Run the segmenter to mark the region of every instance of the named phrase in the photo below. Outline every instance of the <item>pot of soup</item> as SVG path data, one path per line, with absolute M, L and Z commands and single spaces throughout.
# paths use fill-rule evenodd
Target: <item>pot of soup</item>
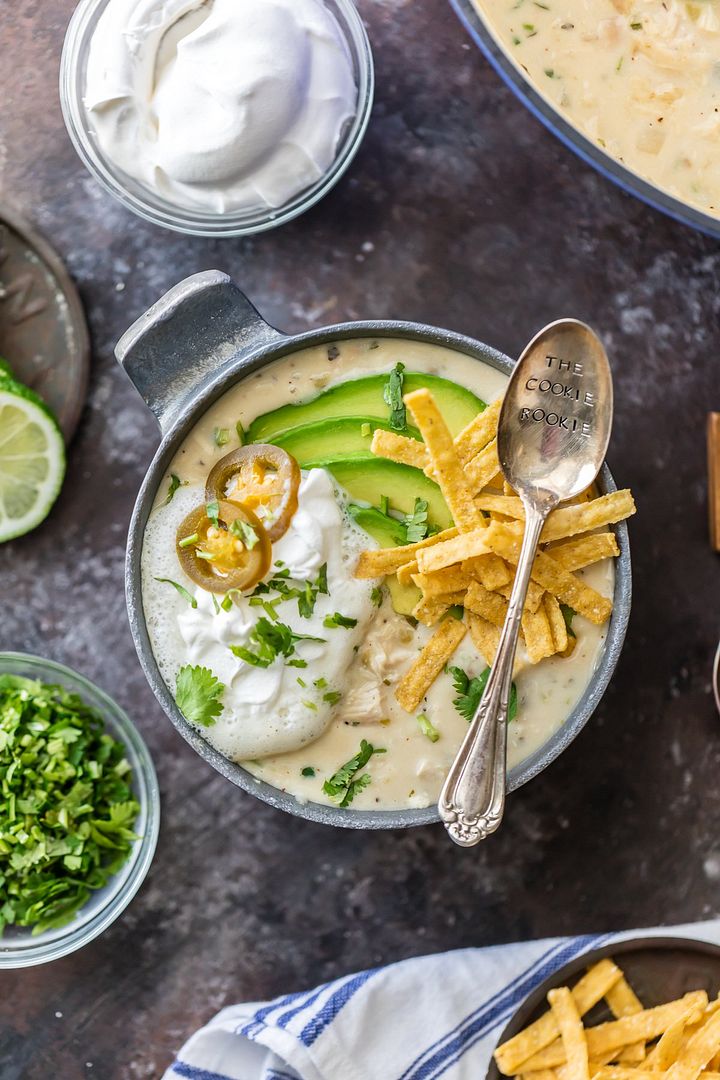
M 134 324 L 116 345 L 117 358 L 158 420 L 163 437 L 137 498 L 129 532 L 126 573 L 128 611 L 138 655 L 153 691 L 172 723 L 202 758 L 239 787 L 279 809 L 322 823 L 355 828 L 394 828 L 435 822 L 438 793 L 482 693 L 507 604 L 523 513 L 515 494 L 503 486 L 495 439 L 498 411 L 512 361 L 487 345 L 450 331 L 399 321 L 353 322 L 286 336 L 268 325 L 226 274 L 209 270 L 179 283 Z M 618 492 L 606 466 L 595 489 L 560 513 L 544 540 L 546 576 L 531 585 L 516 668 L 509 733 L 509 787 L 516 788 L 545 768 L 575 737 L 591 715 L 608 684 L 624 639 L 630 609 L 631 575 L 626 519 L 634 510 L 629 492 Z M 451 476 L 465 492 L 470 523 L 454 521 Z

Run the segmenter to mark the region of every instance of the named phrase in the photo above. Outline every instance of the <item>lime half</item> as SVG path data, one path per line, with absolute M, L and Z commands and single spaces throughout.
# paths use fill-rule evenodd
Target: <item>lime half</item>
M 43 521 L 48 514 L 59 493 L 65 473 L 65 449 L 62 435 L 53 414 L 37 395 L 26 387 L 3 375 L 0 379 L 0 543 L 27 533 Z

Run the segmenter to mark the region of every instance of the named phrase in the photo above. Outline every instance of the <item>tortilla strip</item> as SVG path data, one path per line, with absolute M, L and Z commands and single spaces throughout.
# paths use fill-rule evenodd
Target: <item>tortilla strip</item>
M 503 1074 L 511 1076 L 519 1072 L 521 1066 L 524 1073 L 532 1070 L 525 1065 L 530 1059 L 552 1043 L 558 1036 L 559 1030 L 554 1014 L 549 1010 L 536 1021 L 497 1048 L 494 1055 L 498 1068 Z M 587 971 L 572 989 L 572 995 L 579 1014 L 583 1015 L 602 999 L 610 988 L 622 975 L 620 968 L 611 960 L 603 959 Z
M 676 1020 L 664 1033 L 643 1062 L 641 1068 L 645 1070 L 654 1070 L 663 1071 L 670 1067 L 677 1058 L 683 1045 L 686 1029 L 690 1023 L 696 1022 L 699 1018 L 697 1009 L 691 1009 Z
M 497 439 L 493 439 L 482 451 L 465 464 L 464 469 L 467 481 L 473 494 L 477 494 L 483 491 L 500 470 L 497 447 Z
M 463 464 L 468 462 L 487 446 L 496 435 L 499 416 L 502 404 L 502 397 L 492 402 L 469 423 L 455 438 L 455 444 L 458 455 Z
M 490 553 L 468 560 L 463 561 L 462 566 L 486 588 L 491 591 L 496 591 L 500 588 L 510 584 L 513 576 L 504 561 L 494 554 Z
M 549 1069 L 547 1070 L 539 1070 L 535 1072 L 526 1074 L 520 1074 L 520 1080 L 557 1080 L 557 1074 L 555 1070 Z
M 628 1017 L 602 1024 L 588 1029 L 586 1033 L 590 1060 L 596 1060 L 608 1050 L 620 1049 L 641 1039 L 646 1041 L 658 1037 L 680 1016 L 693 1006 L 701 1005 L 708 995 L 703 991 L 696 991 L 686 994 L 682 998 Z M 557 1041 L 522 1063 L 525 1072 L 548 1068 L 554 1068 L 565 1063 L 565 1053 L 561 1042 Z
M 553 643 L 554 653 L 562 653 L 567 649 L 568 641 L 567 625 L 558 601 L 552 594 L 546 593 L 543 600 L 542 607 L 547 618 Z M 639 1008 L 635 1011 L 639 1011 L 642 1007 L 638 1002 Z
M 543 599 L 545 592 L 543 588 L 535 582 L 531 580 L 529 584 L 525 605 L 525 609 L 533 612 L 537 611 Z M 496 587 L 496 591 L 509 600 L 511 593 L 515 570 L 513 566 L 511 580 L 509 584 Z
M 479 527 L 484 521 L 473 500 L 473 494 L 468 483 L 451 434 L 429 390 L 421 388 L 404 396 L 404 401 L 424 439 L 435 476 L 455 523 L 463 533 Z
M 531 664 L 539 663 L 542 659 L 553 655 L 556 651 L 551 627 L 544 606 L 542 604 L 534 614 L 528 611 L 523 612 L 521 624 L 525 642 L 526 651 Z
M 627 489 L 606 494 L 590 501 L 561 507 L 551 512 L 541 534 L 540 543 L 547 543 L 572 536 L 616 523 L 633 515 L 636 509 L 632 493 Z M 475 501 L 479 509 L 524 521 L 524 509 L 519 498 L 486 494 L 477 497 Z
M 465 635 L 467 628 L 462 622 L 452 617 L 446 617 L 439 625 L 432 638 L 428 641 L 415 661 L 396 687 L 395 696 L 402 708 L 411 713 L 416 711 L 427 692 L 446 664 Z
M 467 590 L 472 582 L 468 574 L 463 570 L 461 566 L 455 565 L 428 575 L 415 572 L 412 576 L 412 581 L 422 589 L 425 598 L 435 597 L 443 594 Z
M 500 631 L 496 626 L 469 610 L 466 605 L 466 620 L 473 643 L 480 654 L 489 666 L 493 665 L 499 645 Z
M 450 608 L 457 604 L 464 605 L 465 593 L 460 591 L 455 593 L 449 593 L 444 595 L 431 597 L 422 597 L 415 606 L 412 613 L 417 620 L 430 627 L 438 623 Z
M 716 1053 L 720 1044 L 720 1012 L 714 1012 L 691 1038 L 667 1073 L 667 1080 L 697 1080 L 700 1074 Z
M 462 533 L 433 545 L 436 551 L 418 552 L 418 564 L 421 572 L 429 573 L 447 566 L 486 554 L 490 551 L 487 542 L 488 528 L 483 526 L 471 532 Z
M 618 557 L 620 553 L 615 534 L 608 531 L 562 542 L 547 549 L 546 552 L 566 570 L 573 572 L 606 558 Z
M 647 1073 L 638 1068 L 619 1065 L 607 1065 L 593 1072 L 591 1062 L 591 1073 L 594 1080 L 647 1080 Z M 705 1070 L 699 1074 L 702 1080 L 720 1080 L 720 1072 Z M 670 1080 L 670 1072 L 663 1070 L 653 1070 L 651 1074 L 653 1080 Z M 526 1074 L 528 1080 L 533 1080 L 548 1070 L 539 1070 L 530 1074 Z
M 548 991 L 547 997 L 559 1028 L 566 1058 L 566 1072 L 567 1080 L 590 1080 L 588 1049 L 585 1031 L 576 1005 L 570 990 L 566 986 Z
M 418 565 L 415 559 L 404 564 L 397 569 L 397 577 L 400 584 L 405 585 L 409 585 L 413 583 L 413 576 L 418 573 Z
M 507 613 L 508 605 L 507 601 L 497 593 L 487 590 L 479 581 L 473 580 L 468 583 L 465 599 L 465 605 L 466 609 L 477 615 L 494 626 L 501 629 L 504 624 Z
M 642 1012 L 643 1005 L 627 981 L 624 975 L 609 991 L 604 997 L 616 1019 Z M 645 1059 L 646 1054 L 644 1040 L 623 1049 L 618 1058 L 619 1063 L 639 1063 Z
M 355 572 L 355 578 L 371 579 L 394 573 L 402 566 L 415 557 L 416 552 L 453 538 L 458 535 L 458 529 L 452 527 L 418 542 L 391 548 L 383 548 L 368 550 L 361 553 Z
M 547 554 L 538 552 L 532 570 L 532 578 L 546 590 L 595 624 L 601 625 L 608 620 L 612 610 L 612 601 L 603 596 L 580 579 L 565 570 Z M 521 537 L 511 530 L 512 527 L 493 521 L 485 531 L 484 537 L 488 546 L 504 559 L 517 564 L 521 546 Z M 440 551 L 446 545 L 439 545 Z M 455 539 L 447 543 L 456 543 Z
M 428 457 L 426 448 L 422 442 L 381 428 L 375 428 L 370 448 L 372 453 L 384 458 L 421 469 L 425 468 L 428 463 Z

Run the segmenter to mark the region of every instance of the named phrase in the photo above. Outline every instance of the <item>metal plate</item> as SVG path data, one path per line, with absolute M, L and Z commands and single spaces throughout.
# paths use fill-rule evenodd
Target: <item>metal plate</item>
M 615 959 L 645 1007 L 653 1007 L 678 998 L 691 990 L 704 989 L 710 998 L 716 997 L 720 989 L 720 947 L 708 942 L 692 939 L 653 936 L 616 942 L 577 957 L 546 979 L 526 1000 L 510 1021 L 498 1041 L 498 1046 L 537 1019 L 548 1008 L 546 998 L 550 989 L 566 985 L 572 986 L 588 967 L 606 957 Z M 591 1026 L 614 1018 L 603 1000 L 588 1013 L 585 1021 Z M 492 1059 L 487 1074 L 487 1080 L 504 1080 Z
M 70 440 L 76 428 L 86 398 L 89 369 L 90 346 L 88 330 L 79 296 L 62 261 L 45 240 L 12 208 L 3 203 L 0 207 L 0 356 L 7 360 L 17 378 L 35 390 L 55 412 L 66 440 Z

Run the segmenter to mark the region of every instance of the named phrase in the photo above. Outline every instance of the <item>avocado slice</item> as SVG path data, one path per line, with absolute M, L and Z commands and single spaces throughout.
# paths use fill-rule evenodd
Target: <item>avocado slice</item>
M 329 388 L 310 400 L 286 405 L 259 416 L 248 426 L 247 442 L 276 442 L 278 435 L 298 426 L 325 420 L 335 420 L 340 416 L 373 417 L 387 421 L 389 416 L 389 408 L 382 395 L 390 373 L 380 373 L 342 382 Z M 455 435 L 486 407 L 484 402 L 469 390 L 445 378 L 420 372 L 404 372 L 403 394 L 426 386 L 431 391 L 451 432 Z
M 302 468 L 306 462 L 322 458 L 340 459 L 360 453 L 369 453 L 374 429 L 392 430 L 389 422 L 368 416 L 345 416 L 335 419 L 328 419 L 300 425 L 273 436 L 272 442 L 294 457 Z M 407 428 L 405 434 L 420 441 L 420 434 L 415 428 Z
M 344 457 L 314 459 L 306 462 L 303 467 L 309 469 L 315 467 L 327 469 L 354 500 L 371 505 L 378 505 L 382 496 L 386 496 L 392 509 L 404 514 L 413 513 L 416 498 L 422 498 L 428 502 L 428 522 L 443 530 L 453 525 L 452 517 L 438 485 L 417 468 L 367 454 L 357 454 Z
M 362 528 L 382 547 L 395 547 L 403 542 L 403 536 L 393 524 L 393 519 L 373 507 L 369 508 L 356 508 L 352 515 L 357 524 Z M 411 615 L 422 596 L 421 590 L 413 584 L 404 585 L 400 583 L 395 575 L 390 575 L 384 579 L 390 593 L 392 605 L 395 611 L 404 615 Z

